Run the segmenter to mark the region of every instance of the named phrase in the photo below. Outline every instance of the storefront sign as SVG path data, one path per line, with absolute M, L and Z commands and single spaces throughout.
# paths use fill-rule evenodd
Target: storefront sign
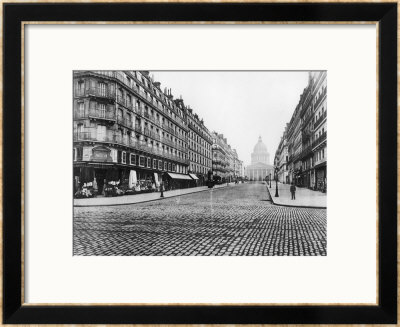
M 111 150 L 105 147 L 96 147 L 92 149 L 92 155 L 90 159 L 92 161 L 111 162 L 112 162 L 112 159 L 110 155 Z

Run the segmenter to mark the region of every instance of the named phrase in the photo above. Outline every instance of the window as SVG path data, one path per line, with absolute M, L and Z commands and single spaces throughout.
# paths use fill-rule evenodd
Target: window
M 162 170 L 162 162 L 160 159 L 158 162 L 158 169 L 161 170 Z
M 176 171 L 176 167 L 175 164 L 172 164 L 172 171 Z
M 106 96 L 106 84 L 101 82 L 100 84 L 99 82 L 99 92 L 101 96 Z
M 78 109 L 79 115 L 81 118 L 84 114 L 84 102 L 80 102 L 79 105 Z
M 143 156 L 139 156 L 139 166 L 144 167 L 145 165 L 145 158 Z
M 164 162 L 164 169 L 166 172 L 167 168 L 167 162 Z
M 84 125 L 82 124 L 78 124 L 77 127 L 78 138 L 79 138 L 83 137 L 84 129 Z
M 77 161 L 77 152 L 75 148 L 73 148 L 73 161 Z
M 84 81 L 79 81 L 78 84 L 78 95 L 83 95 L 84 91 Z
M 97 125 L 97 140 L 100 141 L 105 141 L 106 139 L 106 126 L 102 125 Z
M 153 159 L 153 169 L 157 169 L 157 160 L 155 159 Z
M 118 121 L 121 122 L 123 117 L 123 111 L 120 109 L 118 109 Z
M 168 170 L 171 171 L 171 163 L 168 163 Z
M 99 104 L 99 117 L 104 118 L 105 118 L 106 109 L 106 105 L 104 104 Z
M 126 164 L 126 153 L 124 150 L 122 153 L 122 163 L 125 164 Z
M 134 154 L 130 154 L 130 164 L 132 165 L 136 165 L 136 155 Z
M 149 158 L 147 158 L 147 168 L 151 168 L 151 159 Z

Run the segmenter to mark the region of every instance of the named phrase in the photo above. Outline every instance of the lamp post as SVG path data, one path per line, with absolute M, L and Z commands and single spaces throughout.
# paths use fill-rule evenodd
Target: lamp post
M 275 197 L 279 197 L 278 190 L 278 184 L 277 186 L 278 177 L 277 179 L 278 173 L 278 167 L 275 167 L 275 176 L 276 186 Z
M 269 186 L 271 189 L 271 173 L 269 173 Z
M 161 173 L 161 186 L 160 184 L 161 191 L 160 198 L 164 198 L 164 197 L 163 191 L 164 185 L 163 177 L 164 173 Z

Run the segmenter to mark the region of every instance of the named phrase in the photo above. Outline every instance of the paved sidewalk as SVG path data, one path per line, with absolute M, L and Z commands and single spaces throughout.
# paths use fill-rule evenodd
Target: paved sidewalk
M 275 197 L 275 193 L 276 187 L 275 182 L 272 182 L 271 188 L 268 187 L 270 194 L 272 202 L 277 205 L 299 207 L 322 208 L 327 208 L 327 194 L 319 191 L 313 191 L 306 188 L 296 187 L 295 200 L 291 200 L 290 184 L 283 184 L 278 182 L 278 191 L 279 197 Z
M 77 207 L 103 206 L 124 205 L 130 204 L 141 203 L 151 201 L 160 200 L 160 192 L 153 192 L 151 193 L 146 193 L 131 195 L 127 195 L 115 197 L 98 197 L 94 198 L 74 199 L 74 206 Z M 207 186 L 201 186 L 199 187 L 173 190 L 164 192 L 164 198 L 166 198 L 205 191 L 210 190 Z M 213 189 L 217 189 L 227 187 L 227 184 L 220 185 L 215 185 Z M 228 185 L 231 187 L 236 185 L 233 182 Z

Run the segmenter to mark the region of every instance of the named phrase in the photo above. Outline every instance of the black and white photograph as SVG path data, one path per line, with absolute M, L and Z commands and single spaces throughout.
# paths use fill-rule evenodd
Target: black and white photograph
M 208 71 L 74 70 L 73 75 L 72 100 L 73 114 L 73 196 L 73 256 L 327 256 L 327 203 L 328 189 L 327 166 L 327 71 Z

